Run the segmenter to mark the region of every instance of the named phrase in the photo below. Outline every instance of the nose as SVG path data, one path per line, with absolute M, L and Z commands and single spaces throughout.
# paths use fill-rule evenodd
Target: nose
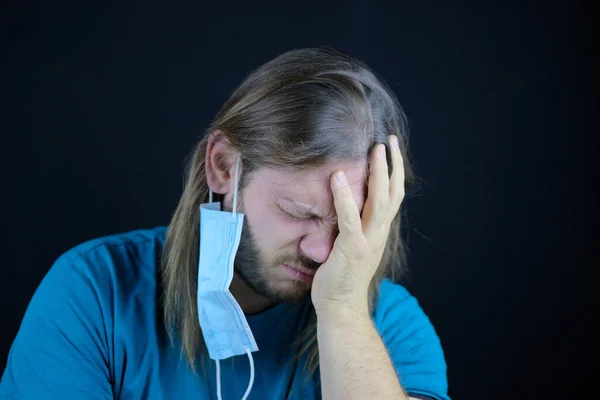
M 307 235 L 300 241 L 300 248 L 303 254 L 311 259 L 315 262 L 320 264 L 326 261 L 333 247 L 334 242 L 337 235 L 337 229 L 334 227 L 324 227 L 316 232 Z

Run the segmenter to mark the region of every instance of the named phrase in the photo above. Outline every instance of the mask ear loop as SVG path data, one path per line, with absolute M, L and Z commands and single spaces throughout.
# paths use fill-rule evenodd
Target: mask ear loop
M 242 399 L 243 400 L 247 400 L 248 397 L 252 389 L 255 375 L 254 363 L 252 355 L 249 349 L 245 346 L 245 350 L 249 360 L 250 368 L 250 378 L 248 386 L 246 391 Z M 216 361 L 216 376 L 217 396 L 218 400 L 222 400 L 221 390 L 220 373 L 220 364 L 218 359 L 214 361 Z
M 238 183 L 239 169 L 241 156 L 238 156 L 236 163 L 234 186 L 233 210 L 232 215 L 232 220 L 235 220 L 236 216 L 237 205 L 238 189 Z
M 249 384 L 245 393 L 242 399 L 242 400 L 246 400 L 248 397 L 251 391 L 253 384 L 255 372 L 254 369 L 254 363 L 253 358 L 249 349 L 246 346 L 245 350 L 249 360 L 250 366 L 250 377 Z
M 234 184 L 234 194 L 233 205 L 232 220 L 235 220 L 237 211 L 238 183 L 239 172 L 239 168 L 241 156 L 238 156 L 236 163 L 235 177 Z M 250 350 L 246 347 L 246 353 L 249 359 L 250 367 L 250 377 L 249 384 L 245 393 L 242 400 L 247 400 L 252 388 L 254 380 L 255 373 L 254 368 L 254 362 Z M 220 365 L 219 360 L 215 360 L 216 362 L 216 376 L 217 396 L 218 400 L 222 400 L 221 392 L 220 371 Z M 212 202 L 212 190 L 209 189 L 209 202 Z
M 216 380 L 217 392 L 217 396 L 218 400 L 222 400 L 221 391 L 220 372 L 220 364 L 218 359 L 214 361 L 216 361 Z
M 236 214 L 237 204 L 238 182 L 238 180 L 239 168 L 241 156 L 238 156 L 236 163 L 236 167 L 234 185 L 234 192 L 233 207 L 233 211 L 234 219 Z M 208 203 L 212 203 L 213 201 L 213 192 L 211 188 L 209 186 L 209 199 Z

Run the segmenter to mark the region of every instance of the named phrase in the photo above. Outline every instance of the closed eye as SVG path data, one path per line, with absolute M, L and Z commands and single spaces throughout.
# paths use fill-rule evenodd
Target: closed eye
M 282 211 L 283 215 L 284 214 L 291 219 L 299 221 L 306 220 L 310 220 L 319 219 L 319 217 L 315 215 L 311 215 L 299 216 L 293 214 L 285 210 L 280 206 L 277 207 Z

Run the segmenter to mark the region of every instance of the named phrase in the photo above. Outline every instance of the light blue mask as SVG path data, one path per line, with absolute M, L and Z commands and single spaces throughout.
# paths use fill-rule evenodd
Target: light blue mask
M 238 176 L 240 159 L 239 156 L 236 165 L 233 206 L 233 212 L 220 211 L 221 203 L 212 201 L 213 193 L 209 191 L 209 203 L 200 205 L 200 239 L 197 301 L 200 327 L 211 359 L 216 360 L 217 382 L 217 395 L 221 399 L 220 370 L 219 361 L 233 356 L 247 354 L 250 362 L 250 382 L 243 399 L 249 395 L 254 379 L 254 367 L 251 352 L 258 351 L 258 347 L 242 310 L 229 290 L 233 277 L 235 256 L 239 245 L 244 218 L 244 214 L 236 213 L 237 206 Z

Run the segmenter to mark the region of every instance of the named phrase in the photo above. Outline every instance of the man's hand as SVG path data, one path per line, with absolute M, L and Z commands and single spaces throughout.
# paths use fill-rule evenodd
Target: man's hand
M 390 146 L 393 171 L 389 179 L 384 144 L 376 145 L 371 155 L 368 194 L 363 211 L 362 218 L 352 196 L 351 190 L 342 171 L 334 173 L 331 179 L 331 184 L 338 221 L 339 233 L 327 261 L 317 271 L 313 281 L 311 294 L 317 315 L 332 312 L 337 314 L 348 310 L 352 313 L 368 311 L 368 288 L 382 258 L 389 232 L 390 226 L 399 209 L 404 197 L 404 174 L 403 161 L 396 136 L 388 136 Z

